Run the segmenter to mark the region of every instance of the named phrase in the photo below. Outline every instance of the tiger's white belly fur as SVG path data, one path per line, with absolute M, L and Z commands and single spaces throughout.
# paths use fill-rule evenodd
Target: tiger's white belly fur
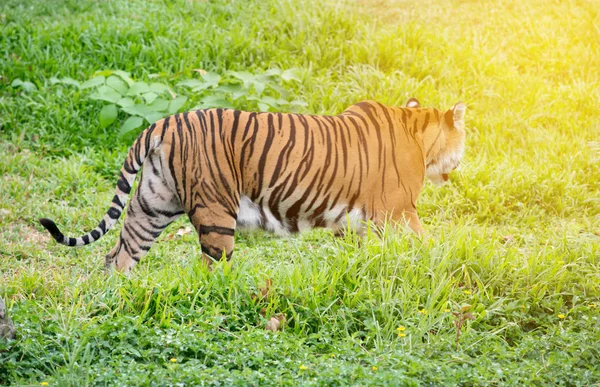
M 239 230 L 244 230 L 263 229 L 274 233 L 279 236 L 286 236 L 290 234 L 289 227 L 278 220 L 267 206 L 261 207 L 246 196 L 242 196 L 240 202 L 236 228 Z M 323 218 L 326 223 L 326 227 L 335 231 L 349 227 L 356 229 L 360 229 L 366 219 L 362 210 L 356 208 L 349 211 L 340 220 L 336 221 L 338 215 L 348 207 L 342 204 L 338 204 L 332 209 L 324 211 Z M 314 224 L 310 220 L 300 218 L 298 221 L 298 229 L 300 232 L 314 228 Z M 281 220 L 285 223 L 285 218 Z

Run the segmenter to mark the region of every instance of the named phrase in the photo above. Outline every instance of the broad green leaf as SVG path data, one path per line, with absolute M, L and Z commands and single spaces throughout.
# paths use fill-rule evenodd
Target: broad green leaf
M 187 101 L 187 97 L 183 96 L 180 96 L 170 101 L 168 112 L 170 114 L 174 114 L 178 112 L 185 103 Z
M 149 86 L 147 83 L 143 82 L 135 82 L 130 88 L 127 94 L 127 96 L 138 96 L 144 93 L 149 92 Z
M 222 85 L 214 89 L 215 91 L 222 92 L 229 94 L 232 100 L 236 100 L 243 96 L 246 96 L 249 92 L 249 91 L 244 85 L 240 84 L 230 84 L 226 85 Z
M 249 83 L 255 79 L 254 75 L 248 72 L 242 71 L 229 71 L 228 74 L 229 74 L 245 83 Z
M 109 77 L 106 80 L 106 85 L 111 87 L 121 94 L 123 96 L 127 94 L 129 88 L 127 84 L 120 78 L 114 75 Z
M 118 76 L 124 81 L 126 82 L 129 87 L 133 85 L 135 83 L 132 78 L 131 80 L 130 74 L 124 71 L 120 70 L 116 70 L 112 71 L 112 73 Z
M 120 94 L 110 87 L 104 85 L 99 87 L 96 92 L 89 96 L 90 99 L 108 101 L 106 102 L 116 103 L 123 98 Z
M 74 87 L 80 88 L 81 84 L 77 81 L 71 78 L 67 77 L 60 79 L 55 77 L 51 77 L 50 80 L 51 84 L 62 84 L 76 86 Z
M 118 113 L 117 107 L 113 104 L 111 104 L 103 107 L 99 114 L 100 126 L 103 128 L 107 127 L 115 121 L 117 117 Z
M 183 86 L 193 88 L 206 85 L 206 82 L 200 81 L 202 80 L 192 79 L 187 79 L 177 83 L 178 86 Z
M 161 119 L 164 117 L 165 113 L 153 112 L 148 114 L 144 117 L 149 124 L 152 124 Z
M 200 105 L 203 108 L 235 108 L 227 99 L 220 95 L 210 95 L 202 98 Z
M 281 73 L 281 78 L 286 81 L 292 81 L 301 82 L 301 78 L 298 74 L 298 69 L 288 69 L 290 70 L 286 70 Z
M 265 112 L 269 111 L 269 105 L 259 102 L 258 105 L 260 111 Z
M 147 92 L 142 95 L 142 96 L 148 105 L 150 105 L 158 96 L 158 94 L 153 92 Z
M 168 109 L 169 105 L 169 101 L 166 100 L 162 98 L 156 98 L 149 106 L 150 109 L 156 112 L 159 111 L 165 111 Z
M 208 83 L 204 83 L 204 84 L 197 86 L 192 89 L 192 91 L 198 92 L 201 91 L 208 89 L 214 86 L 213 84 Z
M 213 90 L 218 91 L 220 91 L 228 93 L 233 93 L 245 90 L 247 91 L 242 84 L 229 84 L 225 85 L 221 85 Z
M 268 77 L 276 75 L 280 75 L 282 70 L 274 68 L 273 69 L 269 69 L 265 71 L 262 75 L 264 75 Z
M 116 102 L 117 104 L 118 105 L 122 107 L 126 107 L 135 105 L 135 103 L 133 99 L 129 97 L 125 97 Z
M 81 89 L 86 89 L 99 86 L 104 84 L 105 82 L 105 77 L 101 75 L 90 79 L 82 84 L 81 85 Z
M 153 112 L 153 110 L 148 106 L 144 104 L 136 104 L 132 106 L 130 106 L 122 107 L 122 110 L 128 114 L 143 117 Z
M 169 87 L 163 84 L 159 83 L 151 83 L 149 86 L 149 90 L 152 92 L 159 94 L 161 94 L 167 92 L 169 89 Z
M 206 74 L 202 75 L 202 77 L 204 80 L 206 82 L 210 84 L 215 86 L 218 85 L 221 79 L 221 77 L 219 74 L 212 72 L 207 72 Z
M 278 84 L 275 83 L 271 83 L 267 85 L 278 93 L 279 93 L 282 98 L 288 98 L 290 94 L 287 90 Z
M 142 118 L 134 116 L 135 117 L 129 117 L 123 124 L 119 132 L 120 135 L 123 135 L 127 133 L 140 127 L 143 123 L 144 122 Z
M 255 80 L 266 84 L 270 84 L 275 82 L 274 77 L 265 75 L 264 74 L 260 74 L 255 77 Z
M 231 94 L 231 99 L 235 101 L 236 100 L 247 95 L 247 91 L 243 90 L 242 91 Z
M 114 72 L 111 70 L 100 70 L 93 73 L 94 78 L 95 77 L 100 76 L 108 77 Z
M 275 98 L 268 96 L 262 96 L 259 103 L 261 102 L 269 105 L 276 108 L 279 107 L 279 103 L 278 102 Z
M 261 82 L 255 81 L 254 80 L 253 85 L 254 87 L 257 95 L 261 96 L 263 93 L 265 88 L 265 84 Z

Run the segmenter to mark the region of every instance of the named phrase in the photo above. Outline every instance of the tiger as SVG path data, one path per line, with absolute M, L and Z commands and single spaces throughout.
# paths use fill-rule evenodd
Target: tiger
M 127 209 L 127 214 L 117 243 L 105 257 L 105 268 L 128 272 L 139 262 L 166 227 L 186 213 L 199 237 L 203 260 L 210 266 L 211 262 L 233 256 L 235 230 L 260 228 L 281 236 L 317 227 L 328 228 L 337 233 L 351 228 L 364 229 L 366 223 L 404 225 L 419 235 L 425 233 L 415 207 L 426 177 L 437 186 L 449 181 L 449 173 L 458 166 L 464 154 L 465 140 L 465 103 L 459 102 L 446 111 L 422 107 L 416 98 L 411 98 L 404 107 L 392 107 L 373 101 L 364 101 L 354 104 L 338 115 L 316 115 L 268 112 L 253 112 L 222 108 L 203 109 L 171 115 L 152 124 L 140 134 L 129 149 L 118 178 L 112 203 L 96 228 L 81 237 L 65 237 L 51 219 L 38 219 L 57 242 L 69 246 L 83 246 L 97 241 L 111 229 L 124 211 L 137 173 L 141 170 L 140 180 Z

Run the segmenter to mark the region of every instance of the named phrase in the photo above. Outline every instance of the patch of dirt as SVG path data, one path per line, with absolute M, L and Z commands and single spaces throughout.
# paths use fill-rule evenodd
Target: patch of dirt
M 32 226 L 26 225 L 22 231 L 24 240 L 29 243 L 38 244 L 47 244 L 50 240 L 50 235 L 46 232 L 41 232 L 36 229 Z
M 19 244 L 32 244 L 40 246 L 45 246 L 51 239 L 50 235 L 46 232 L 39 231 L 34 227 L 28 224 L 17 222 L 18 223 L 10 224 L 7 228 L 8 235 L 13 234 L 13 238 L 17 240 Z

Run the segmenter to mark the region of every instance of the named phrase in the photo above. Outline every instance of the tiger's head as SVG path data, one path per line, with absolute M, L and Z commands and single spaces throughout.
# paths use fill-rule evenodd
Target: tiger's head
M 433 114 L 424 131 L 423 137 L 425 148 L 426 177 L 437 186 L 442 186 L 448 181 L 450 172 L 457 168 L 464 154 L 465 142 L 466 134 L 465 129 L 464 118 L 466 107 L 465 103 L 459 102 L 450 109 L 444 112 L 433 110 L 435 114 Z M 421 108 L 419 101 L 414 98 L 410 98 L 405 107 L 412 108 Z

